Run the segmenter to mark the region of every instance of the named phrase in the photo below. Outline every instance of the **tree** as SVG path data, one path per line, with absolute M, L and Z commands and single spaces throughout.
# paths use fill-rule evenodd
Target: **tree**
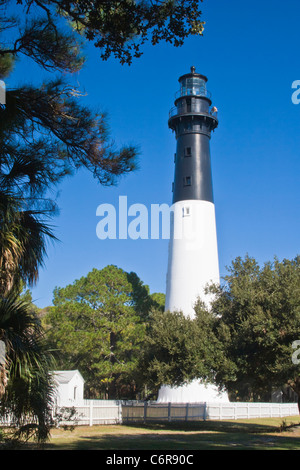
M 165 294 L 160 293 L 156 293 L 150 294 L 149 286 L 144 284 L 142 280 L 138 277 L 136 273 L 130 271 L 127 275 L 128 282 L 132 285 L 131 303 L 137 313 L 144 321 L 148 322 L 150 313 L 153 309 L 157 309 L 164 310 L 165 298 Z
M 145 309 L 141 307 L 141 301 L 129 279 L 137 281 L 137 276 L 133 273 L 127 273 L 115 266 L 107 266 L 101 270 L 93 269 L 90 273 L 64 288 L 55 288 L 53 306 L 46 317 L 49 327 L 47 334 L 51 344 L 58 350 L 62 367 L 79 368 L 83 375 L 90 395 L 95 397 L 104 396 L 111 398 L 118 398 L 126 396 L 135 396 L 135 382 L 138 359 L 145 334 Z M 138 285 L 142 287 L 140 279 Z M 143 296 L 144 301 L 148 299 Z
M 141 374 L 143 375 L 143 380 L 147 383 L 147 387 L 155 392 L 162 384 L 169 385 L 177 385 L 189 381 L 195 370 L 195 346 L 196 336 L 192 321 L 184 316 L 181 312 L 163 312 L 155 309 L 152 313 L 143 350 L 140 359 Z
M 79 106 L 71 92 L 59 79 L 48 83 L 40 88 L 24 87 L 7 92 L 7 105 L 0 109 L 1 124 L 0 129 L 0 206 L 1 240 L 0 263 L 2 291 L 11 287 L 17 275 L 25 282 L 34 283 L 38 277 L 38 270 L 45 260 L 47 241 L 55 239 L 48 221 L 58 210 L 53 198 L 49 197 L 63 178 L 77 168 L 84 167 L 93 172 L 94 176 L 104 185 L 115 184 L 115 178 L 134 169 L 135 149 L 125 148 L 118 152 L 106 145 L 107 133 L 103 116 L 97 116 L 87 109 Z
M 229 269 L 229 273 L 225 278 L 225 283 L 222 287 L 214 288 L 215 298 L 211 311 L 217 315 L 218 321 L 216 328 L 218 336 L 224 347 L 224 355 L 227 359 L 226 366 L 219 369 L 217 377 L 219 381 L 225 382 L 232 396 L 240 399 L 269 400 L 272 390 L 282 387 L 288 383 L 300 398 L 300 366 L 291 359 L 294 352 L 293 343 L 300 340 L 300 257 L 290 260 L 285 259 L 281 262 L 276 258 L 271 262 L 265 263 L 261 268 L 254 258 L 247 256 L 243 259 L 239 257 L 235 259 Z
M 26 438 L 34 437 L 40 442 L 44 442 L 49 435 L 52 419 L 52 409 L 54 390 L 54 385 L 49 372 L 54 365 L 52 353 L 47 349 L 43 331 L 38 316 L 31 308 L 31 304 L 21 299 L 15 294 L 10 293 L 5 298 L 0 298 L 0 340 L 5 346 L 5 355 L 0 364 L 0 375 L 2 375 L 2 383 L 6 387 L 0 387 L 1 409 L 1 417 L 9 416 L 12 423 L 16 427 L 15 436 Z
M 198 378 L 205 382 L 211 383 L 215 381 L 216 365 L 222 361 L 222 347 L 214 333 L 214 317 L 206 309 L 199 298 L 195 307 L 195 318 L 186 317 L 183 312 L 165 312 L 161 310 L 154 310 L 151 315 L 144 346 L 140 359 L 140 374 L 149 389 L 155 394 L 161 385 L 178 386 L 189 383 Z
M 123 63 L 131 63 L 132 58 L 141 56 L 140 47 L 148 40 L 155 44 L 163 40 L 179 47 L 190 34 L 202 34 L 203 24 L 198 2 L 189 0 L 143 1 L 124 0 L 116 2 L 111 0 L 72 1 L 66 0 L 21 0 L 11 9 L 11 0 L 0 0 L 0 37 L 6 34 L 0 45 L 0 79 L 10 74 L 17 58 L 23 55 L 34 61 L 44 70 L 64 74 L 78 72 L 84 65 L 83 38 L 92 42 L 102 51 L 101 58 L 106 60 L 112 53 Z M 16 161 L 29 164 L 34 163 L 30 168 L 31 172 L 43 172 L 46 181 L 38 189 L 49 189 L 73 170 L 83 167 L 89 169 L 101 184 L 114 184 L 117 177 L 135 169 L 137 150 L 131 146 L 116 151 L 110 143 L 105 113 L 96 113 L 77 103 L 81 93 L 69 86 L 60 78 L 45 82 L 40 87 L 24 86 L 6 92 L 6 107 L 0 106 L 1 125 L 0 130 L 1 147 L 0 164 L 10 169 Z
M 151 297 L 153 305 L 152 307 L 153 309 L 157 309 L 163 312 L 165 308 L 165 294 L 161 293 L 154 293 L 150 295 L 152 296 Z
M 75 58 L 78 46 L 74 41 L 74 32 L 80 35 L 77 41 L 81 37 L 93 42 L 96 48 L 100 48 L 102 60 L 107 60 L 112 54 L 122 63 L 131 63 L 133 58 L 139 58 L 142 53 L 141 49 L 145 42 L 150 40 L 153 46 L 163 40 L 176 47 L 181 46 L 186 38 L 191 35 L 202 35 L 204 23 L 201 19 L 200 2 L 193 0 L 122 0 L 118 1 L 110 0 L 46 0 L 20 0 L 15 8 L 14 16 L 2 18 L 2 28 L 6 29 L 18 26 L 20 32 L 10 40 L 10 44 L 3 47 L 2 55 L 22 53 L 31 57 L 39 63 L 44 64 L 46 56 L 49 70 L 62 65 L 66 68 L 65 57 L 67 53 L 76 64 L 80 66 L 80 58 Z M 64 23 L 70 24 L 71 29 L 67 35 L 61 32 Z M 9 0 L 1 0 L 2 7 L 6 8 L 9 4 Z M 21 27 L 24 15 L 30 19 Z
M 18 291 L 22 283 L 27 283 L 31 285 L 37 280 L 39 267 L 43 265 L 46 252 L 47 239 L 54 240 L 55 237 L 43 217 L 45 211 L 30 209 L 25 209 L 22 205 L 23 200 L 3 190 L 3 184 L 0 190 L 0 296 L 5 296 L 9 291 L 13 290 Z

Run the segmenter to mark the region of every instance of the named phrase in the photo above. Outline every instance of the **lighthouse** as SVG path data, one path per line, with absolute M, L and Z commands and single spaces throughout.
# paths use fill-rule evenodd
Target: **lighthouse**
M 219 269 L 215 210 L 213 192 L 210 146 L 211 135 L 218 125 L 217 110 L 212 104 L 211 96 L 207 89 L 207 77 L 196 72 L 195 67 L 191 67 L 190 73 L 183 75 L 179 78 L 180 89 L 175 96 L 174 107 L 170 110 L 168 124 L 175 134 L 177 144 L 174 156 L 175 168 L 173 186 L 173 199 L 171 225 L 171 234 L 169 243 L 165 311 L 181 311 L 187 316 L 193 317 L 195 313 L 193 307 L 199 297 L 209 306 L 210 298 L 205 289 L 210 282 L 219 283 Z M 162 386 L 158 398 L 158 402 L 179 402 L 228 401 L 227 394 L 220 394 L 214 385 L 205 385 L 196 380 L 187 386 L 177 387 Z

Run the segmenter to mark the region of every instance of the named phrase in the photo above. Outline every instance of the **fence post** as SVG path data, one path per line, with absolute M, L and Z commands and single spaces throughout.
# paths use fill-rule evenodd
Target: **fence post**
M 89 426 L 92 426 L 93 424 L 93 400 L 90 400 L 89 409 Z
M 186 406 L 186 421 L 188 421 L 189 409 L 189 403 L 187 403 Z
M 147 401 L 145 401 L 144 404 L 144 423 L 146 423 L 147 415 Z
M 203 418 L 205 422 L 207 418 L 207 402 L 204 403 L 204 407 Z
M 118 406 L 118 424 L 122 424 L 123 421 L 122 416 L 122 402 L 120 401 L 117 402 Z
M 168 422 L 172 421 L 171 420 L 171 402 L 169 402 L 168 405 Z

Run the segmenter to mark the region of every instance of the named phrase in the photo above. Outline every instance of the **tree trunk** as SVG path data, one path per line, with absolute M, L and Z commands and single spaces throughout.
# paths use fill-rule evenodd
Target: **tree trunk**
M 116 342 L 116 336 L 114 332 L 110 332 L 110 361 L 112 365 L 114 365 L 116 361 L 116 359 L 114 353 Z M 112 380 L 109 384 L 108 391 L 109 395 L 109 399 L 115 399 L 117 391 L 116 390 L 116 379 L 114 374 L 112 372 L 111 376 Z
M 8 381 L 8 373 L 6 369 L 5 365 L 0 365 L 0 399 L 1 399 L 5 392 Z
M 4 341 L 0 340 L 0 399 L 1 399 L 5 392 L 8 381 L 7 361 L 6 360 L 6 350 Z

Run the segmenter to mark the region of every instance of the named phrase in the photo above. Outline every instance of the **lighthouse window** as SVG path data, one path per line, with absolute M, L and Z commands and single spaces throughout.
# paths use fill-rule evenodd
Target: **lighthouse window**
M 185 157 L 190 157 L 192 155 L 192 151 L 191 147 L 186 147 L 185 150 Z
M 190 216 L 190 207 L 186 206 L 187 207 L 183 207 L 183 217 Z
M 181 83 L 181 96 L 190 95 L 195 95 L 206 96 L 207 92 L 206 91 L 206 82 L 202 79 L 195 77 L 191 77 L 189 78 L 185 78 Z
M 189 98 L 186 100 L 187 110 L 188 113 L 191 112 L 191 99 Z
M 185 177 L 184 178 L 184 186 L 191 186 L 191 177 L 189 176 Z

